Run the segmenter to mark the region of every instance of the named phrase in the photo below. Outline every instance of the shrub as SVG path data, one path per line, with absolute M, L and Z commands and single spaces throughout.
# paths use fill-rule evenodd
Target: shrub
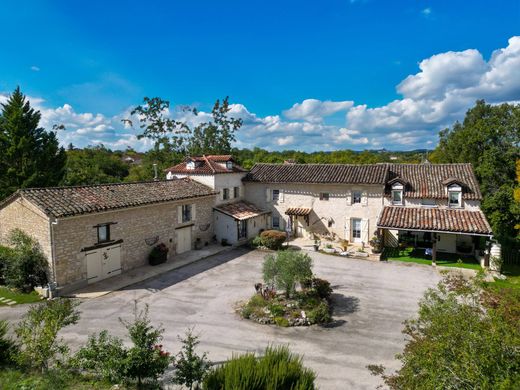
M 12 363 L 14 357 L 17 350 L 15 343 L 7 336 L 8 324 L 6 320 L 0 320 L 0 367 L 8 365 Z
M 207 359 L 207 353 L 204 353 L 200 356 L 195 353 L 195 348 L 199 343 L 198 336 L 193 335 L 193 331 L 189 328 L 184 339 L 180 339 L 183 345 L 181 351 L 177 354 L 177 358 L 175 364 L 175 375 L 173 381 L 176 384 L 185 385 L 191 390 L 194 383 L 200 383 L 203 379 L 209 370 L 210 363 Z
M 372 238 L 369 242 L 369 243 L 372 248 L 372 252 L 376 254 L 382 252 L 383 248 L 383 239 L 382 234 L 377 231 L 376 232 L 375 234 Z
M 268 248 L 268 249 L 277 250 L 281 249 L 283 244 L 286 240 L 287 234 L 284 232 L 276 230 L 266 230 L 260 234 L 261 239 L 262 241 L 262 245 Z
M 376 375 L 381 375 L 390 389 L 428 389 L 449 388 L 472 389 L 520 389 L 520 326 L 520 293 L 495 292 L 483 290 L 478 280 L 465 280 L 460 276 L 446 276 L 435 288 L 427 290 L 419 305 L 418 318 L 406 321 L 403 332 L 408 340 L 403 353 L 397 356 L 403 365 L 399 370 L 389 375 L 384 375 L 384 366 L 371 366 L 367 367 Z
M 157 265 L 163 263 L 167 261 L 167 255 L 169 250 L 167 246 L 163 243 L 161 243 L 153 248 L 149 255 L 148 259 L 150 265 Z
M 68 347 L 62 340 L 57 338 L 58 332 L 63 328 L 69 325 L 74 324 L 79 320 L 79 313 L 76 309 L 79 303 L 76 301 L 60 298 L 54 300 L 50 300 L 40 304 L 32 305 L 15 330 L 16 335 L 21 343 L 21 348 L 18 354 L 16 354 L 16 359 L 19 364 L 29 367 L 44 370 L 48 369 L 50 362 L 56 362 L 58 355 L 65 356 L 68 351 Z
M 277 304 L 272 304 L 268 306 L 269 310 L 273 316 L 278 317 L 283 316 L 285 312 L 285 309 L 283 305 Z
M 123 345 L 122 340 L 116 337 L 110 336 L 106 330 L 100 332 L 98 336 L 94 335 L 90 335 L 86 345 L 80 348 L 70 362 L 71 366 L 78 368 L 84 371 L 89 372 L 113 383 L 117 383 L 124 379 L 125 373 L 125 368 L 122 362 L 124 362 L 127 354 L 127 352 Z
M 120 320 L 125 326 L 128 332 L 133 345 L 127 352 L 125 359 L 122 363 L 125 367 L 125 377 L 129 379 L 137 379 L 138 385 L 142 384 L 143 380 L 150 379 L 156 383 L 158 376 L 163 374 L 172 360 L 168 352 L 163 351 L 160 343 L 164 329 L 155 327 L 151 325 L 148 315 L 148 305 L 146 305 L 144 310 L 139 311 L 135 302 L 134 311 L 134 320 L 131 322 Z
M 235 356 L 222 365 L 214 369 L 208 374 L 203 383 L 203 389 L 209 390 L 232 389 L 262 390 L 267 389 L 287 389 L 310 390 L 316 389 L 314 383 L 316 376 L 313 371 L 303 366 L 302 361 L 300 357 L 291 353 L 286 346 L 274 348 L 270 347 L 267 348 L 264 356 L 257 359 L 254 353 L 248 353 L 243 355 Z
M 255 236 L 250 242 L 251 247 L 255 248 L 263 246 L 263 240 L 261 236 Z
M 5 277 L 9 263 L 11 262 L 15 255 L 14 250 L 11 248 L 3 246 L 0 246 L 0 285 L 5 285 L 6 283 Z
M 247 319 L 256 311 L 262 310 L 263 308 L 267 306 L 268 302 L 259 294 L 256 294 L 252 296 L 252 297 L 248 302 L 247 304 L 242 307 L 241 313 L 242 317 Z
M 304 281 L 312 276 L 312 260 L 309 255 L 302 252 L 288 251 L 280 251 L 273 255 L 266 256 L 263 266 L 263 272 L 264 282 L 271 285 L 275 285 L 276 287 L 285 291 L 286 297 L 289 297 L 295 290 L 296 283 Z
M 323 301 L 314 308 L 307 313 L 308 320 L 312 324 L 318 324 L 327 323 L 331 321 L 330 309 L 328 304 Z
M 274 318 L 274 321 L 277 326 L 284 327 L 289 327 L 290 324 L 289 323 L 288 319 L 287 319 L 284 317 L 279 316 Z
M 9 287 L 19 289 L 25 292 L 31 292 L 35 286 L 47 284 L 48 264 L 39 244 L 24 232 L 18 229 L 15 229 L 10 232 L 9 238 L 9 242 L 13 247 L 12 251 L 3 250 L 3 257 L 7 256 L 9 258 L 5 265 L 4 277 L 6 285 Z
M 331 287 L 330 282 L 324 279 L 316 278 L 312 278 L 312 287 L 318 296 L 322 299 L 329 299 L 331 294 L 332 294 L 333 289 Z

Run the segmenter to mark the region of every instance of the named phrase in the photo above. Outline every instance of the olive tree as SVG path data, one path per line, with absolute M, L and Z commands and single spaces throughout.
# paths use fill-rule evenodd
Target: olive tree
M 310 279 L 312 276 L 312 260 L 308 254 L 301 252 L 291 251 L 278 251 L 275 255 L 271 254 L 266 257 L 263 266 L 263 274 L 264 282 L 268 284 L 273 285 L 277 288 L 284 290 L 286 297 L 290 297 L 295 290 L 296 283 Z

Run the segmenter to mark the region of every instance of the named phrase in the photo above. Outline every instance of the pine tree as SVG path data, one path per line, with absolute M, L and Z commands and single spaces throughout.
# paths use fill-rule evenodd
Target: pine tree
M 5 198 L 20 188 L 53 186 L 59 184 L 63 176 L 66 159 L 65 150 L 60 146 L 55 132 L 46 130 L 39 126 L 41 116 L 40 112 L 31 108 L 30 103 L 17 86 L 5 104 L 1 104 L 0 123 L 0 199 Z

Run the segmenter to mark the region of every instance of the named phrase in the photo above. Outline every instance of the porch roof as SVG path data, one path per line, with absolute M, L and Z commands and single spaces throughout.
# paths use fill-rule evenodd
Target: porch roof
M 311 213 L 312 209 L 313 208 L 295 207 L 291 207 L 293 208 L 288 208 L 285 212 L 286 215 L 301 216 L 307 216 Z
M 244 201 L 241 201 L 232 203 L 225 204 L 214 207 L 214 211 L 215 210 L 232 217 L 237 220 L 244 220 L 248 219 L 264 214 L 268 214 L 269 212 L 259 208 L 255 205 L 251 203 Z
M 388 206 L 383 209 L 378 221 L 377 227 L 403 230 L 411 230 L 430 231 L 479 235 L 492 235 L 491 228 L 482 211 L 478 210 L 467 210 L 453 209 L 404 207 L 402 206 Z

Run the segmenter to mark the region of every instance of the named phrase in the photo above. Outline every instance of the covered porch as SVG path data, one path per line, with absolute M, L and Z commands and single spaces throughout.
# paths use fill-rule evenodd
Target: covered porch
M 433 264 L 442 263 L 450 264 L 455 262 L 459 264 L 469 264 L 473 263 L 487 266 L 489 260 L 486 255 L 491 235 L 491 229 L 481 210 L 467 210 L 399 207 L 392 206 L 384 208 L 377 225 L 385 248 L 385 258 L 398 258 L 404 261 L 424 262 Z

